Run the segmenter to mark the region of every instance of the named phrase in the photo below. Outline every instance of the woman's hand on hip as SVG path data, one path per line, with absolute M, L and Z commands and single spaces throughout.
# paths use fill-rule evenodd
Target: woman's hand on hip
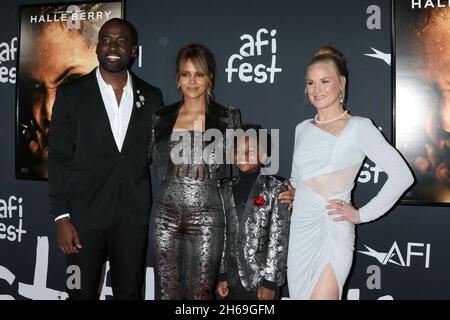
M 350 204 L 344 201 L 336 199 L 333 199 L 328 201 L 327 207 L 325 208 L 329 210 L 328 215 L 335 215 L 334 220 L 337 221 L 347 221 L 351 222 L 355 224 L 359 224 L 362 222 L 360 216 L 359 211 Z

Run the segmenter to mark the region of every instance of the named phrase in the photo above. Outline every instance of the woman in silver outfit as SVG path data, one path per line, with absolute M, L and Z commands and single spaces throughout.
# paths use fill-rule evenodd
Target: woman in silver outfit
M 215 63 L 212 53 L 202 45 L 190 44 L 180 49 L 176 62 L 178 87 L 183 96 L 180 102 L 162 108 L 153 115 L 153 127 L 152 136 L 149 146 L 149 156 L 155 166 L 157 175 L 162 181 L 159 193 L 154 202 L 152 212 L 152 223 L 154 231 L 151 239 L 155 254 L 155 281 L 158 299 L 212 299 L 222 252 L 224 237 L 224 218 L 221 201 L 217 187 L 217 180 L 231 175 L 231 166 L 225 164 L 226 157 L 225 153 L 226 143 L 217 137 L 211 140 L 205 132 L 225 135 L 225 130 L 241 127 L 240 112 L 237 108 L 221 106 L 214 101 L 212 93 L 214 77 Z

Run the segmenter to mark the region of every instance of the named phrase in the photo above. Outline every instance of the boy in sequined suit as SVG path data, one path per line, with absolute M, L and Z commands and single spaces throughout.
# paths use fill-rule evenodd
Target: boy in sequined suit
M 279 289 L 285 282 L 290 216 L 287 204 L 280 201 L 279 194 L 288 189 L 279 178 L 273 176 L 261 174 L 261 166 L 270 151 L 270 136 L 268 136 L 267 147 L 260 145 L 260 135 L 239 135 L 235 155 L 235 162 L 239 170 L 239 176 L 222 180 L 220 189 L 223 202 L 226 220 L 226 238 L 217 288 L 218 295 L 222 298 L 228 298 L 232 300 L 272 300 L 279 297 Z M 262 127 L 253 125 L 247 125 L 242 128 L 246 133 L 250 129 L 257 131 Z

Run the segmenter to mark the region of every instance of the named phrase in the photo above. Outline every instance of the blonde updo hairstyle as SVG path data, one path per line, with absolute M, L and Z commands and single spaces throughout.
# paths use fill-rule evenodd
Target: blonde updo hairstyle
M 324 46 L 319 49 L 315 54 L 308 66 L 308 69 L 312 65 L 321 62 L 326 62 L 331 64 L 335 69 L 338 75 L 345 78 L 345 87 L 340 89 L 343 96 L 343 100 L 342 104 L 345 106 L 347 100 L 348 94 L 348 75 L 347 62 L 343 54 L 339 51 L 333 47 L 328 46 Z M 305 94 L 307 92 L 305 86 Z

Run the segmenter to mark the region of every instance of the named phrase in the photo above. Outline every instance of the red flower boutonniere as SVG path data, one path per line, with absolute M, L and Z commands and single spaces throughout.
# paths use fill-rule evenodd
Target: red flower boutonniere
M 254 206 L 264 206 L 265 204 L 265 200 L 263 196 L 256 196 L 253 198 L 253 202 Z

